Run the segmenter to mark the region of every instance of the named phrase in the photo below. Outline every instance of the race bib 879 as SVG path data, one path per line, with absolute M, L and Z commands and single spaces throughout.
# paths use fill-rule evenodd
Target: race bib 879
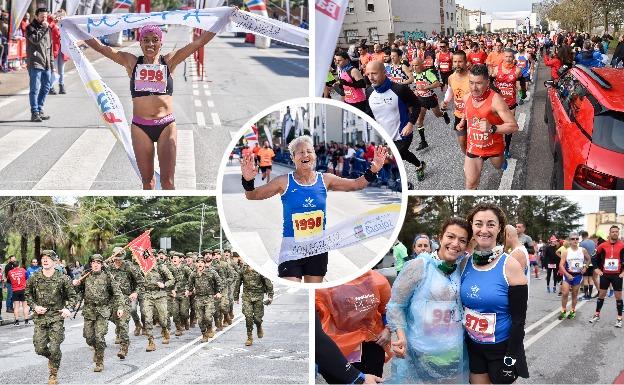
M 464 306 L 464 314 L 463 323 L 466 330 L 475 341 L 484 342 L 488 342 L 495 343 L 496 313 L 481 313 L 470 309 Z

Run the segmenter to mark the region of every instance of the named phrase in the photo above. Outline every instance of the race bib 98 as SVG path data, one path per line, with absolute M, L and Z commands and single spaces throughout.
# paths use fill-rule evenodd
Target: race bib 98
M 474 340 L 481 342 L 495 342 L 496 313 L 481 313 L 470 309 L 464 306 L 464 314 L 463 323 L 466 330 Z
M 136 66 L 135 79 L 135 91 L 162 93 L 166 93 L 167 79 L 167 66 L 159 64 L 139 64 Z
M 314 237 L 319 235 L 323 232 L 324 212 L 321 210 L 295 214 L 292 215 L 292 220 L 295 238 L 296 241 Z

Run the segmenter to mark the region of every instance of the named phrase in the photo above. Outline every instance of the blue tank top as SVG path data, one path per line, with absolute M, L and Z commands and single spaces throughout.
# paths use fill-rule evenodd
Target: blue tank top
M 285 192 L 281 195 L 281 199 L 283 207 L 283 238 L 295 238 L 295 241 L 301 241 L 321 235 L 325 228 L 326 220 L 326 204 L 327 190 L 320 172 L 316 172 L 316 179 L 314 183 L 310 185 L 304 185 L 297 183 L 292 172 L 288 174 L 288 182 Z
M 521 72 L 522 77 L 529 77 L 530 65 L 529 56 L 526 52 L 522 54 L 516 54 L 516 60 L 518 61 L 518 65 L 520 66 L 522 71 Z
M 508 292 L 509 285 L 504 271 L 508 256 L 505 252 L 488 270 L 477 270 L 473 264 L 472 257 L 468 260 L 461 277 L 460 295 L 464 310 L 463 322 L 465 330 L 473 341 L 482 344 L 492 344 L 502 342 L 509 338 L 511 323 L 511 316 L 509 311 Z

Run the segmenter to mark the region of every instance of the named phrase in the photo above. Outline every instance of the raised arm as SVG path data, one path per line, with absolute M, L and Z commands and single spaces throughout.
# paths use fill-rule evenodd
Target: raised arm
M 215 33 L 208 31 L 204 31 L 199 37 L 183 47 L 166 55 L 165 60 L 171 72 L 173 72 L 177 65 L 181 63 L 194 52 L 201 47 L 208 43 L 215 35 Z
M 118 50 L 114 48 L 102 44 L 98 39 L 94 38 L 83 41 L 84 43 L 97 52 L 113 61 L 118 64 L 124 67 L 129 71 L 131 71 L 136 63 L 137 57 L 130 53 Z
M 356 179 L 343 178 L 329 173 L 324 173 L 323 178 L 328 190 L 337 191 L 355 191 L 360 190 L 368 186 L 369 182 L 367 179 L 368 172 Z M 373 160 L 370 167 L 370 172 L 376 174 L 382 168 L 387 155 L 387 149 L 382 146 L 377 146 Z M 372 180 L 374 182 L 374 175 Z
M 250 153 L 244 156 L 241 160 L 241 164 L 242 182 L 245 189 L 245 195 L 248 200 L 260 200 L 267 199 L 275 195 L 281 194 L 285 191 L 288 175 L 283 175 L 279 176 L 268 183 L 262 186 L 255 188 L 253 182 L 259 170 L 255 164 L 254 155 Z

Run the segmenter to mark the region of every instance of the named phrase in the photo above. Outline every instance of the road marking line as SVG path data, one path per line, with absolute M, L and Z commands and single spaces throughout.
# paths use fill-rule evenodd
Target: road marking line
M 215 107 L 214 102 L 211 100 L 207 100 L 206 103 L 208 107 L 213 108 Z
M 18 99 L 12 98 L 8 98 L 0 102 L 0 108 L 1 108 L 17 100 Z
M 214 337 L 207 342 L 201 343 L 180 355 L 178 354 L 202 339 L 198 337 L 155 363 L 144 369 L 127 380 L 121 383 L 120 385 L 126 385 L 130 384 L 146 374 L 153 372 L 150 376 L 138 383 L 140 385 L 151 384 L 164 373 L 168 371 L 193 354 L 197 351 L 205 347 L 209 344 L 215 341 L 219 337 L 246 318 L 240 314 L 232 323 L 221 331 L 216 333 Z M 273 298 L 274 301 L 282 295 L 280 294 Z M 158 369 L 154 371 L 157 367 Z
M 14 341 L 10 341 L 9 344 L 15 344 L 29 340 L 31 339 L 29 338 L 22 338 Z
M 560 307 L 559 307 L 553 311 L 542 318 L 527 328 L 525 330 L 525 334 L 527 334 L 540 325 L 544 322 L 548 320 L 561 311 Z
M 194 147 L 194 139 L 192 130 L 179 130 L 178 133 L 176 168 L 175 182 L 176 188 L 183 189 L 190 189 L 194 190 L 197 188 L 196 181 L 196 171 Z
M 208 83 L 203 83 L 203 88 L 206 90 L 208 90 L 209 86 Z
M 202 103 L 200 99 L 194 99 L 194 103 L 195 107 L 201 107 L 202 105 Z
M 37 190 L 60 189 L 85 190 L 90 189 L 98 174 L 105 163 L 116 142 L 116 138 L 106 129 L 89 129 L 84 132 L 47 172 L 33 188 Z
M 2 150 L 0 153 L 0 170 L 4 169 L 4 168 L 16 159 L 33 145 L 45 136 L 50 130 L 48 129 L 16 129 L 11 131 L 0 139 L 0 147 Z
M 535 342 L 555 327 L 559 324 L 565 320 L 559 320 L 557 319 L 536 334 L 532 337 L 524 344 L 525 350 L 527 349 Z M 577 303 L 576 311 L 577 309 L 577 311 L 589 301 L 582 301 L 584 302 Z
M 521 112 L 518 117 L 517 123 L 519 128 L 518 131 L 523 131 L 526 121 L 526 113 L 522 112 Z
M 290 287 L 287 291 L 287 293 L 292 294 L 297 292 L 301 289 L 298 287 Z
M 197 90 L 193 90 L 192 92 L 194 96 L 199 96 L 199 91 Z
M 211 113 L 212 120 L 214 125 L 217 126 L 221 126 L 221 121 L 220 121 L 218 113 L 212 112 L 214 113 Z
M 211 96 L 211 92 L 207 89 L 205 89 L 204 92 L 205 96 Z
M 70 326 L 70 328 L 74 328 L 83 327 L 84 323 L 85 322 L 74 325 Z
M 509 190 L 512 188 L 512 184 L 515 172 L 516 164 L 517 163 L 516 159 L 508 159 L 508 164 L 506 169 L 503 173 L 499 186 L 498 190 Z
M 196 111 L 197 125 L 200 127 L 206 127 L 206 123 L 205 118 L 203 112 L 199 111 Z
M 197 83 L 193 83 L 192 86 L 193 89 L 197 89 L 198 88 L 198 84 Z

